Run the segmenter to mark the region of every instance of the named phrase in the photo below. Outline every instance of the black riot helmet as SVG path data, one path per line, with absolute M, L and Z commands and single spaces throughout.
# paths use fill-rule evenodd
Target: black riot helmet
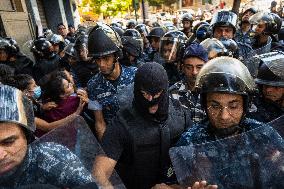
M 9 42 L 11 46 L 10 47 L 9 54 L 13 56 L 17 56 L 20 51 L 19 45 L 18 44 L 15 39 L 14 39 L 10 37 L 6 37 L 6 38 Z
M 201 104 L 205 110 L 206 104 L 206 93 L 216 92 L 234 94 L 238 94 L 244 96 L 245 106 L 244 104 L 245 112 L 248 110 L 249 98 L 255 91 L 255 85 L 254 81 L 247 68 L 244 64 L 237 59 L 230 57 L 217 57 L 207 62 L 202 68 L 199 73 L 197 77 L 195 86 L 197 91 L 201 93 Z
M 196 32 L 199 26 L 204 25 L 202 24 L 211 25 L 207 22 L 205 21 L 201 21 L 199 22 L 195 25 L 193 26 L 192 31 L 195 35 L 196 33 Z
M 211 37 L 212 34 L 210 24 L 208 23 L 203 23 L 205 24 L 201 24 L 197 29 L 195 34 L 197 39 L 198 39 L 199 42 L 201 42 L 206 39 Z
M 95 58 L 97 58 L 111 54 L 116 53 L 116 56 L 119 56 L 120 51 L 122 46 L 120 37 L 119 36 L 111 27 L 105 24 L 97 23 L 97 25 L 92 28 L 89 33 L 88 42 L 88 52 L 89 52 L 88 56 Z
M 74 59 L 77 58 L 78 55 L 76 49 L 73 47 L 75 46 L 74 43 L 70 43 L 64 48 L 65 56 L 66 56 L 74 58 Z
M 284 71 L 283 73 L 284 67 L 284 56 L 283 52 L 272 52 L 264 54 L 263 54 L 257 57 L 260 59 L 260 65 L 258 69 L 258 72 L 257 77 L 255 80 L 256 83 L 262 85 L 267 85 L 277 87 L 284 87 Z
M 128 29 L 124 32 L 123 36 L 129 36 L 135 38 L 141 38 L 141 35 L 138 30 L 134 29 Z
M 180 61 L 183 55 L 184 50 L 188 39 L 186 35 L 183 32 L 179 31 L 172 31 L 168 32 L 162 37 L 160 42 L 160 46 L 159 50 L 162 57 L 167 62 L 176 62 Z
M 117 32 L 120 37 L 122 37 L 124 33 L 124 30 L 120 28 L 115 26 L 111 26 L 114 31 Z
M 232 27 L 235 34 L 236 28 L 236 27 L 238 19 L 236 14 L 230 11 L 228 11 L 223 10 L 221 11 L 215 12 L 213 16 L 210 24 L 212 28 L 213 34 L 215 29 L 215 28 L 219 26 L 223 26 Z
M 223 38 L 219 39 L 223 45 L 224 45 L 227 50 L 227 54 L 228 52 L 227 56 L 229 56 L 237 58 L 238 57 L 234 57 L 237 55 L 238 51 L 238 44 L 232 39 Z
M 265 24 L 265 30 L 262 32 L 266 35 L 276 34 L 280 31 L 282 24 L 282 20 L 277 14 L 265 12 L 259 12 L 255 14 L 249 19 L 249 21 L 253 26 L 254 24 L 253 31 L 255 26 L 256 27 L 259 24 Z
M 144 46 L 143 42 L 143 39 L 140 33 L 135 29 L 128 29 L 124 32 L 123 36 L 127 36 L 131 37 L 136 40 L 140 43 L 142 50 Z
M 81 35 L 86 35 L 88 30 L 86 26 L 81 25 L 79 26 L 78 27 L 78 28 L 75 33 L 75 36 L 76 38 Z
M 187 13 L 183 14 L 181 18 L 181 22 L 188 21 L 190 21 L 192 23 L 194 21 L 193 17 L 190 13 Z
M 122 28 L 122 25 L 121 24 L 117 22 L 114 22 L 109 25 L 112 27 Z
M 48 59 L 53 57 L 57 54 L 52 51 L 52 45 L 47 39 L 43 38 L 38 38 L 40 39 L 35 40 L 32 45 L 31 50 L 36 58 L 40 58 Z
M 135 29 L 140 33 L 142 37 L 144 37 L 148 36 L 149 32 L 149 31 L 148 27 L 144 24 L 139 24 L 135 26 Z
M 65 48 L 66 44 L 64 38 L 60 35 L 56 34 L 52 34 L 48 36 L 47 35 L 47 40 L 48 40 L 50 41 L 52 45 L 59 45 L 59 50 L 60 52 Z
M 222 42 L 215 38 L 208 38 L 201 42 L 200 45 L 201 45 L 207 50 L 208 54 L 208 58 L 209 60 L 214 58 L 222 56 L 226 56 L 228 55 L 228 51 Z
M 156 37 L 159 38 L 163 37 L 163 36 L 165 33 L 165 29 L 161 27 L 154 27 L 149 33 L 147 37 L 148 39 L 152 37 Z
M 136 21 L 132 19 L 128 21 L 126 25 L 127 30 L 128 29 L 132 29 L 135 28 L 136 24 Z
M 243 13 L 244 16 L 247 12 L 252 12 L 250 13 L 255 14 L 257 13 L 257 10 L 254 8 L 253 7 L 246 9 Z
M 81 34 L 81 35 L 77 37 L 74 44 L 74 48 L 77 50 L 79 50 L 83 48 L 87 48 L 88 42 L 88 35 L 84 34 Z
M 124 36 L 120 39 L 122 40 L 123 50 L 124 51 L 135 57 L 139 57 L 141 55 L 142 51 L 142 49 L 140 43 L 136 40 L 131 37 L 127 36 Z
M 13 56 L 11 55 L 16 55 L 18 53 L 18 49 L 12 44 L 11 43 L 8 39 L 2 38 L 0 38 L 0 49 L 4 50 L 7 53 L 8 57 Z

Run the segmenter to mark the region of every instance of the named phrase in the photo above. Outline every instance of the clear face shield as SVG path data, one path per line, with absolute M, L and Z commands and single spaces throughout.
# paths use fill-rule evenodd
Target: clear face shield
M 163 59 L 168 63 L 174 62 L 177 61 L 177 52 L 179 47 L 179 43 L 178 39 L 168 38 L 162 38 L 160 42 L 160 53 Z

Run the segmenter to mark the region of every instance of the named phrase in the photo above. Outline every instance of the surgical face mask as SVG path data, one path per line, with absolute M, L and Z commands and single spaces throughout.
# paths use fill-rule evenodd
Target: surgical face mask
M 40 86 L 38 86 L 34 89 L 33 94 L 33 98 L 35 99 L 39 99 L 41 95 L 41 90 Z

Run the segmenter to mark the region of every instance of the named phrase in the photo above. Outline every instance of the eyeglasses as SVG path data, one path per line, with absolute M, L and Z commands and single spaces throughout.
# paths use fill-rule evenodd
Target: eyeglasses
M 230 104 L 226 106 L 219 105 L 221 104 L 213 103 L 209 106 L 208 107 L 207 109 L 209 114 L 216 116 L 220 115 L 222 111 L 223 112 L 226 108 L 226 110 L 231 116 L 235 117 L 235 115 L 239 113 L 242 109 L 243 107 L 241 103 L 239 102 L 230 102 L 232 103 L 228 103 Z

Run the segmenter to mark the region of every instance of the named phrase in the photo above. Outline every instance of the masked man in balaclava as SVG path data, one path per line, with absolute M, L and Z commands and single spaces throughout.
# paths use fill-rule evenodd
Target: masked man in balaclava
M 104 186 L 107 186 L 109 183 L 108 179 L 115 168 L 127 188 L 146 189 L 150 188 L 161 180 L 169 164 L 169 157 L 168 150 L 174 144 L 181 133 L 192 124 L 188 113 L 183 110 L 181 106 L 173 105 L 168 95 L 168 79 L 167 74 L 163 67 L 157 63 L 150 62 L 143 65 L 138 69 L 134 79 L 134 97 L 132 106 L 124 109 L 120 109 L 117 115 L 108 126 L 102 139 L 102 145 L 106 155 L 96 157 L 93 173 L 98 181 Z

